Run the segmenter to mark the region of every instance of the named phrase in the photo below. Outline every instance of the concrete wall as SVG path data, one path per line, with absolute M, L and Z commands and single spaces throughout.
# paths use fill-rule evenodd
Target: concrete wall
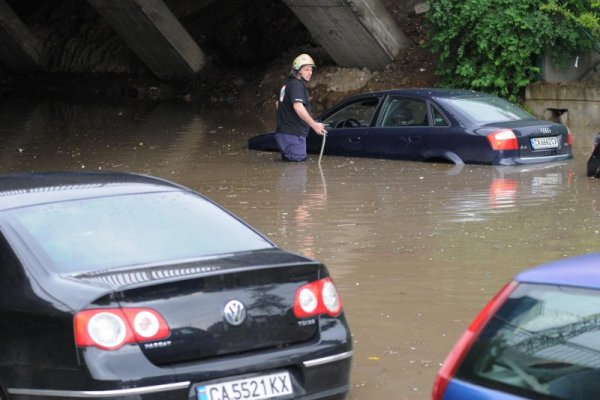
M 542 82 L 535 83 L 528 86 L 525 93 L 526 104 L 536 117 L 562 123 L 568 125 L 575 134 L 580 136 L 578 141 L 586 144 L 592 140 L 589 136 L 600 130 L 600 54 L 594 51 L 568 56 L 563 56 L 557 60 L 550 52 L 544 56 L 541 64 L 542 70 Z
M 526 105 L 535 116 L 542 119 L 558 122 L 568 125 L 571 130 L 576 136 L 576 142 L 583 146 L 591 145 L 594 134 L 600 130 L 600 87 L 576 83 L 540 83 L 529 85 L 526 89 Z
M 588 51 L 573 55 L 567 56 L 561 55 L 555 58 L 550 52 L 543 57 L 541 65 L 542 71 L 542 80 L 545 82 L 572 82 L 587 81 L 600 82 L 600 77 L 598 72 L 600 69 L 600 53 L 593 51 Z

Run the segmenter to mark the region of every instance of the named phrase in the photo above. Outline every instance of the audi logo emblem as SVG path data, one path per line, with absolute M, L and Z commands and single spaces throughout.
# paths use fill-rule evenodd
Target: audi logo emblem
M 551 132 L 551 128 L 540 128 L 540 133 L 546 134 L 550 134 Z
M 246 314 L 246 309 L 242 302 L 235 300 L 230 300 L 225 306 L 223 311 L 224 319 L 229 325 L 234 326 L 239 326 L 245 321 L 247 313 Z

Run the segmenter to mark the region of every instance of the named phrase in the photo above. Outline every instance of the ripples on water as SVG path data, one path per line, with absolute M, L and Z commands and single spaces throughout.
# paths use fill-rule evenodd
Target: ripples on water
M 281 163 L 277 154 L 246 150 L 247 138 L 271 129 L 270 119 L 234 115 L 228 110 L 199 111 L 193 104 L 108 105 L 12 99 L 1 104 L 0 172 L 70 169 L 129 171 L 157 175 L 191 187 L 224 205 L 284 248 L 322 260 L 327 264 L 340 288 L 357 347 L 351 398 L 427 398 L 437 367 L 473 315 L 505 281 L 521 269 L 556 258 L 599 250 L 600 212 L 597 202 L 600 182 L 585 177 L 585 166 L 595 129 L 576 133 L 575 159 L 565 163 L 523 167 L 459 166 L 325 156 L 320 169 L 313 155 L 306 164 Z

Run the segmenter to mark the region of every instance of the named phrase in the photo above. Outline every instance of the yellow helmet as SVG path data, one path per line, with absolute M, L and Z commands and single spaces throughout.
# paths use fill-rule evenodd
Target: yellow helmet
M 301 54 L 294 59 L 292 67 L 294 71 L 299 71 L 302 67 L 306 65 L 310 65 L 314 67 L 316 67 L 316 66 L 313 59 L 307 54 Z

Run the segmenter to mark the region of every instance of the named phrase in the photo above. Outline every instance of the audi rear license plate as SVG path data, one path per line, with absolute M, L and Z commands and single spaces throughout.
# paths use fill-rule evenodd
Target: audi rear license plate
M 531 145 L 532 149 L 536 150 L 545 149 L 553 149 L 558 148 L 559 141 L 557 136 L 551 136 L 549 137 L 541 137 L 531 138 Z
M 255 400 L 276 398 L 288 395 L 293 394 L 293 390 L 290 377 L 288 372 L 284 372 L 274 374 L 251 377 L 243 379 L 204 385 L 197 387 L 197 396 L 198 400 Z

